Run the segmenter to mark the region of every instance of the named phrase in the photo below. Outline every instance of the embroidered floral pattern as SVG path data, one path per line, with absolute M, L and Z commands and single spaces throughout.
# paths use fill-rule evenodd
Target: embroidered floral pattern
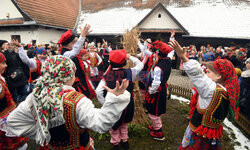
M 46 139 L 50 139 L 49 130 L 48 132 L 49 121 L 50 119 L 54 119 L 59 116 L 59 117 L 63 115 L 63 91 L 62 86 L 63 88 L 63 83 L 67 81 L 72 78 L 75 73 L 76 70 L 75 65 L 71 59 L 70 61 L 70 59 L 60 55 L 55 55 L 57 56 L 53 56 L 46 60 L 42 66 L 41 70 L 42 76 L 38 79 L 33 92 L 35 98 L 33 102 L 36 108 L 36 112 L 38 115 L 38 122 L 41 128 L 43 141 Z M 59 124 L 63 124 L 64 122 L 63 118 L 61 119 Z
M 236 120 L 237 118 L 238 109 L 237 111 L 238 104 L 237 102 L 238 100 L 240 88 L 238 78 L 235 70 L 233 65 L 229 60 L 223 59 L 218 59 L 213 62 L 213 66 L 216 70 L 222 77 L 225 81 L 225 87 L 226 87 L 230 102 L 230 105 L 233 111 L 236 115 Z M 234 119 L 234 116 L 233 117 Z

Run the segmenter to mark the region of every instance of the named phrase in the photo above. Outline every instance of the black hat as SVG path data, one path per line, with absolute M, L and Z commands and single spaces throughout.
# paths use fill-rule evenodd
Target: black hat
M 4 43 L 8 43 L 8 41 L 4 40 L 0 40 L 0 49 Z

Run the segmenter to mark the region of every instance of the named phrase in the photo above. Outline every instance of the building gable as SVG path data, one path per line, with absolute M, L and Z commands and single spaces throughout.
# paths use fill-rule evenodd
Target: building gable
M 138 24 L 139 30 L 142 32 L 170 32 L 170 29 L 174 29 L 177 32 L 188 34 L 187 30 L 179 23 L 165 7 L 160 3 L 157 5 L 150 11 L 146 17 L 141 20 Z
M 10 19 L 23 18 L 22 14 L 20 13 L 16 7 L 12 2 L 13 1 L 7 0 L 1 0 L 0 11 L 0 20 L 6 19 Z

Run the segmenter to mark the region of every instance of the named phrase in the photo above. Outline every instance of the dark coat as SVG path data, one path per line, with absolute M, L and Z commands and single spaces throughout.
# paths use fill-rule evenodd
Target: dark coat
M 250 121 L 250 108 L 249 110 L 250 106 L 250 70 L 247 70 L 243 72 L 242 73 L 240 85 L 240 99 L 239 97 L 240 105 L 240 111 L 247 116 Z
M 5 73 L 3 75 L 5 78 L 9 88 L 10 89 L 21 87 L 27 84 L 28 80 L 30 76 L 29 67 L 25 64 L 22 61 L 17 53 L 11 50 L 7 50 L 2 54 L 4 54 L 6 58 L 6 62 L 7 66 Z M 16 74 L 16 78 L 12 78 L 11 75 L 12 74 Z

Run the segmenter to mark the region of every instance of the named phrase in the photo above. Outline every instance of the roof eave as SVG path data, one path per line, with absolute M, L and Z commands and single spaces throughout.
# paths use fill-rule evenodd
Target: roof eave
M 61 30 L 66 30 L 71 29 L 73 28 L 62 27 L 50 25 L 42 24 L 36 24 L 43 27 L 53 28 Z
M 71 28 L 59 27 L 50 25 L 40 24 L 32 22 L 32 23 L 17 24 L 8 24 L 0 25 L 0 29 L 2 27 L 17 27 L 30 26 L 34 25 L 35 26 L 39 26 L 43 27 L 52 28 L 60 30 L 67 30 Z
M 194 38 L 209 38 L 222 39 L 222 38 L 225 39 L 233 39 L 246 40 L 250 40 L 250 37 L 222 37 L 224 36 L 219 37 L 207 36 L 202 36 L 188 35 L 182 35 L 183 37 Z
M 25 21 L 35 21 L 30 15 L 23 11 L 23 9 L 21 8 L 16 0 L 11 0 L 14 5 L 15 5 L 18 10 L 22 15 Z

